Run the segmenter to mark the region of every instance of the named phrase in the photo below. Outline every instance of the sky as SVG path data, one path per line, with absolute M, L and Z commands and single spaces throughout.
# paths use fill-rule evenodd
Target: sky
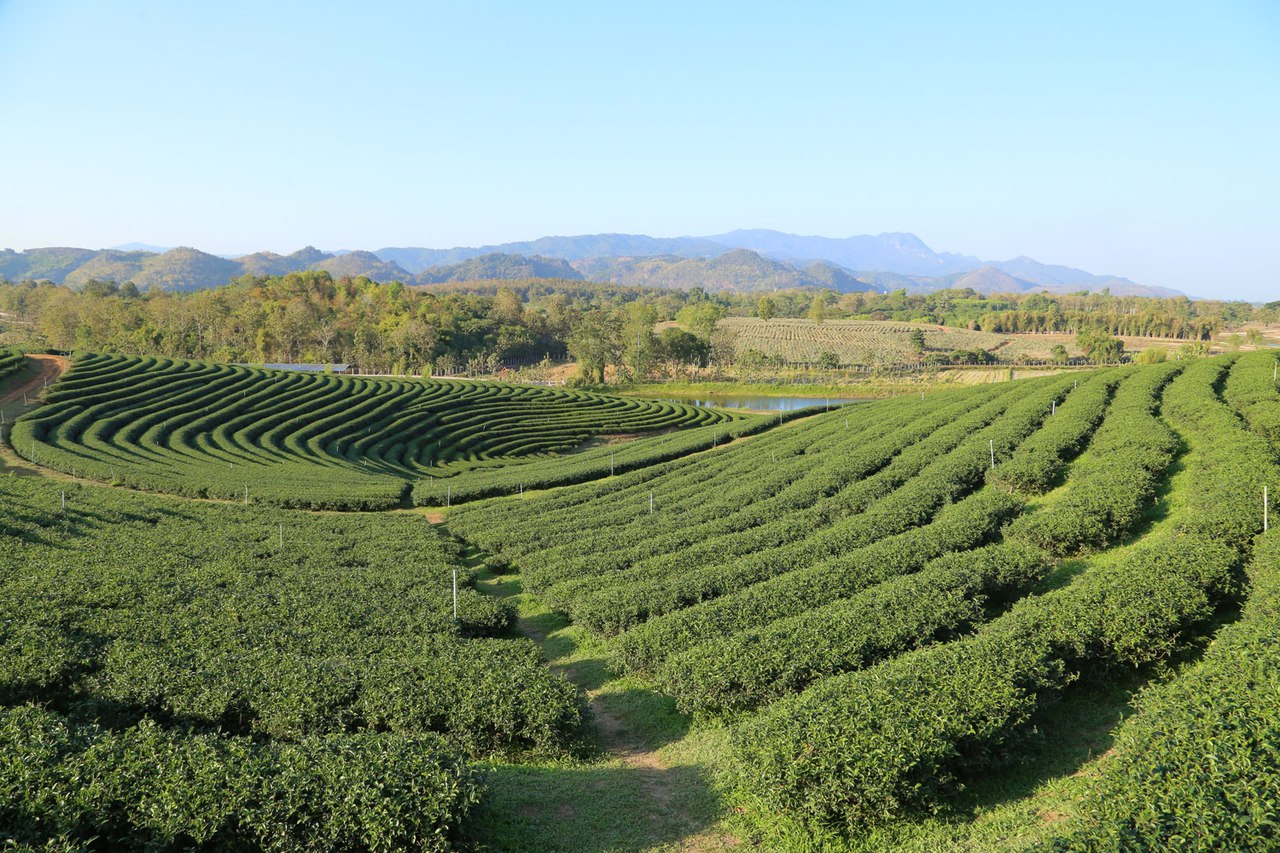
M 597 232 L 696 236 L 752 227 L 832 237 L 908 230 L 936 249 L 1000 260 L 1020 255 L 1215 297 L 1280 300 L 1280 2 L 825 2 L 377 2 L 146 2 L 138 0 L 0 0 L 0 249 L 68 245 L 100 248 L 136 241 L 225 253 L 403 246 L 442 248 Z

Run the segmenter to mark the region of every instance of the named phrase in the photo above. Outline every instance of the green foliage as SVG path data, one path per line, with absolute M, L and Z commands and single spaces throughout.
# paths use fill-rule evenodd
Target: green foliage
M 777 306 L 773 299 L 767 296 L 762 296 L 758 302 L 756 316 L 766 322 L 776 316 L 777 312 Z
M 188 496 L 264 502 L 284 506 L 329 509 L 382 509 L 400 505 L 416 481 L 464 475 L 468 470 L 499 467 L 510 460 L 544 458 L 575 449 L 593 436 L 731 423 L 732 415 L 679 404 L 617 398 L 590 393 L 486 383 L 351 378 L 156 358 L 83 355 L 48 394 L 48 404 L 17 421 L 11 437 L 16 450 L 35 462 L 92 479 Z M 599 458 L 567 467 L 555 482 L 600 475 Z M 667 442 L 666 453 L 697 448 L 697 440 L 688 445 Z M 451 488 L 419 490 L 424 503 Z M 470 494 L 487 493 L 478 485 Z
M 116 731 L 73 721 L 57 713 L 28 705 L 0 710 L 0 822 L 10 837 L 27 844 L 59 843 L 84 844 L 87 849 L 146 850 L 203 847 L 291 851 L 319 849 L 385 851 L 412 849 L 442 851 L 454 849 L 460 824 L 480 795 L 479 775 L 435 736 L 371 733 L 304 737 L 294 742 L 266 743 L 250 738 L 167 729 L 148 719 Z
M 1087 358 L 1094 364 L 1118 363 L 1122 359 L 1124 351 L 1124 342 L 1104 331 L 1081 331 L 1077 336 L 1076 344 L 1084 351 Z
M 543 667 L 533 647 L 524 641 L 484 638 L 506 628 L 509 608 L 467 587 L 473 573 L 458 565 L 456 549 L 410 516 L 386 514 L 366 517 L 275 511 L 221 504 L 183 504 L 95 487 L 59 487 L 42 479 L 0 478 L 0 500 L 13 509 L 0 528 L 0 703 L 37 700 L 115 725 L 129 725 L 146 715 L 169 724 L 281 739 L 370 728 L 409 734 L 437 732 L 468 754 L 556 749 L 578 726 L 580 710 L 573 688 Z M 458 624 L 452 619 L 452 572 L 459 575 Z
M 1170 384 L 1164 400 L 1169 419 L 1195 443 L 1187 461 L 1185 493 L 1167 527 L 1057 590 L 1024 601 L 968 638 L 894 658 L 878 666 L 826 679 L 805 692 L 780 701 L 739 728 L 734 739 L 744 785 L 765 802 L 819 825 L 837 825 L 847 830 L 906 811 L 933 807 L 968 774 L 989 766 L 1022 734 L 1040 705 L 1063 688 L 1080 669 L 1149 664 L 1172 655 L 1235 587 L 1234 569 L 1261 523 L 1254 484 L 1271 473 L 1269 452 L 1257 438 L 1246 433 L 1213 391 L 1230 362 L 1216 359 L 1195 364 Z
M 25 356 L 21 351 L 14 349 L 0 348 L 0 382 L 17 373 L 25 367 L 27 362 Z
M 1280 739 L 1280 645 L 1275 637 L 1280 614 L 1280 533 L 1276 529 L 1255 540 L 1250 572 L 1250 597 L 1239 622 L 1220 631 L 1202 661 L 1170 683 L 1149 689 L 1137 702 L 1137 712 L 1118 732 L 1115 755 L 1105 763 L 1101 778 L 1089 791 L 1080 814 L 1050 848 L 1065 850 L 1162 849 L 1231 850 L 1274 848 L 1280 841 Z

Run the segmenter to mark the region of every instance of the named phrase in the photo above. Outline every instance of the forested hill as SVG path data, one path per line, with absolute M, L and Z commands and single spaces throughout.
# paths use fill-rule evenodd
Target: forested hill
M 700 288 L 710 291 L 754 292 L 813 286 L 844 292 L 905 290 L 914 294 L 967 286 L 988 293 L 1108 291 L 1117 295 L 1167 297 L 1181 293 L 1065 266 L 1044 264 L 1022 255 L 1007 261 L 984 262 L 972 256 L 935 252 L 914 235 L 905 233 L 842 238 L 806 237 L 754 229 L 703 238 L 658 238 L 629 234 L 601 234 L 544 238 L 530 242 L 442 250 L 407 247 L 348 252 L 325 252 L 309 246 L 287 255 L 264 251 L 229 259 L 188 247 L 155 251 L 141 243 L 104 250 L 58 247 L 0 251 L 0 277 L 11 281 L 46 280 L 79 288 L 91 281 L 132 282 L 136 289 L 186 291 L 218 286 L 243 275 L 268 276 L 323 269 L 338 278 L 363 276 L 376 281 L 421 284 L 475 280 L 546 278 L 577 279 L 665 288 Z
M 574 266 L 591 280 L 624 284 L 683 289 L 699 287 L 709 291 L 753 292 L 793 289 L 801 287 L 823 287 L 845 292 L 874 291 L 874 286 L 860 281 L 846 271 L 828 264 L 816 263 L 804 269 L 782 262 L 770 259 L 748 250 L 738 249 L 710 258 L 680 258 L 672 256 L 633 258 L 605 258 L 574 262 Z

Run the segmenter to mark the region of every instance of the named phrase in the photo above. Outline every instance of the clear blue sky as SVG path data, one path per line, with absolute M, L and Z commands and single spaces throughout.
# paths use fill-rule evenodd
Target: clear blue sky
M 447 247 L 610 230 L 669 236 L 758 227 L 832 236 L 911 230 L 936 249 L 1002 259 L 1019 254 L 1209 295 L 1280 299 L 1280 2 L 725 2 L 141 2 L 137 0 L 0 0 L 0 246 L 182 244 L 222 253 L 301 248 Z

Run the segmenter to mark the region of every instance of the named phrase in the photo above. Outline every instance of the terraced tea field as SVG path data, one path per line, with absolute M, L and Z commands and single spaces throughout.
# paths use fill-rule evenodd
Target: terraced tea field
M 742 420 L 730 414 L 676 403 L 636 400 L 543 388 L 486 383 L 348 378 L 149 357 L 84 355 L 46 397 L 46 405 L 14 426 L 11 443 L 25 458 L 79 477 L 179 495 L 244 500 L 307 508 L 378 509 L 401 505 L 416 482 L 423 484 L 419 502 L 451 502 L 452 497 L 521 490 L 524 483 L 543 485 L 597 477 L 621 456 L 624 467 L 657 461 L 715 445 L 768 424 L 767 419 Z M 651 434 L 681 430 L 639 453 L 633 448 L 579 455 L 567 461 L 561 455 L 598 436 Z M 478 472 L 531 459 L 548 463 L 523 470 L 520 479 Z M 451 480 L 437 489 L 430 484 L 436 479 Z M 477 471 L 474 484 L 463 474 Z
M 233 497 L 250 470 L 269 501 L 326 506 L 338 488 L 367 488 L 353 504 L 395 511 L 342 515 L 192 501 L 43 478 L 0 479 L 0 707 L 0 821 L 22 826 L 32 843 L 99 836 L 126 847 L 253 845 L 307 847 L 533 850 L 694 849 L 1266 849 L 1280 844 L 1280 645 L 1280 541 L 1262 497 L 1280 489 L 1280 400 L 1273 353 L 1260 352 L 942 390 L 803 415 L 789 425 L 683 407 L 493 386 L 280 375 L 243 367 L 98 356 L 80 361 L 15 428 L 17 450 L 50 467 L 161 491 Z M 594 436 L 645 433 L 652 436 L 557 457 Z M 401 502 L 406 482 L 435 523 Z

